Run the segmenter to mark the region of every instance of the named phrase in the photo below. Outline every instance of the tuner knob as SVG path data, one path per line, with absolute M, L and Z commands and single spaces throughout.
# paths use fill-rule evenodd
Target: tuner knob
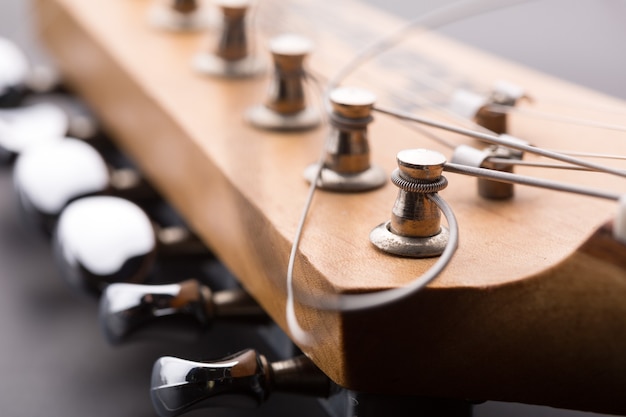
M 198 72 L 209 75 L 233 78 L 248 77 L 260 74 L 264 70 L 264 66 L 258 57 L 249 53 L 248 38 L 248 31 L 246 17 L 251 4 L 251 0 L 218 0 L 214 2 L 222 14 L 223 20 L 217 45 L 213 51 L 198 53 L 194 59 L 193 64 Z
M 0 108 L 13 107 L 18 106 L 26 92 L 26 83 L 28 79 L 30 70 L 29 64 L 25 55 L 16 44 L 5 38 L 0 38 L 0 63 L 2 63 L 2 69 L 0 72 Z
M 112 344 L 122 343 L 138 330 L 152 324 L 167 323 L 178 329 L 186 322 L 190 322 L 205 329 L 217 318 L 251 320 L 268 319 L 263 310 L 244 290 L 237 289 L 212 292 L 210 288 L 195 280 L 188 280 L 177 284 L 161 285 L 139 285 L 118 283 L 109 285 L 105 290 L 100 300 L 100 322 L 108 341 Z
M 207 12 L 207 9 L 201 6 L 197 0 L 155 0 L 149 14 L 149 20 L 152 25 L 158 28 L 176 31 L 195 31 L 204 29 L 210 26 L 210 16 Z
M 331 131 L 326 142 L 325 157 L 322 167 L 315 163 L 307 168 L 304 173 L 305 178 L 311 183 L 316 182 L 317 186 L 323 189 L 334 191 L 353 192 L 366 191 L 381 187 L 386 183 L 386 175 L 381 168 L 370 164 L 370 153 L 367 127 L 373 120 L 371 113 L 376 97 L 367 90 L 346 87 L 333 90 L 329 97 L 332 109 L 329 115 Z
M 157 231 L 155 225 L 141 208 L 128 200 L 111 196 L 95 196 L 77 200 L 68 205 L 59 218 L 53 237 L 53 244 L 57 263 L 64 277 L 71 286 L 80 290 L 97 295 L 110 283 L 121 282 L 141 283 L 147 281 L 154 266 L 157 254 L 174 253 L 180 256 L 186 253 L 207 255 L 208 251 L 187 229 L 179 227 L 162 228 Z
M 265 357 L 252 350 L 246 350 L 212 363 L 196 362 L 170 357 L 159 358 L 153 367 L 151 395 L 154 408 L 161 417 L 177 416 L 195 409 L 218 406 L 247 407 L 257 406 L 266 401 L 272 392 L 285 392 L 327 398 L 335 392 L 335 385 L 309 359 L 303 356 L 279 362 L 269 363 Z
M 25 101 L 26 105 L 46 105 L 56 108 L 57 113 L 63 113 L 66 128 L 65 131 L 57 130 L 60 137 L 68 136 L 84 140 L 91 141 L 99 137 L 100 131 L 100 127 L 96 117 L 88 106 L 79 98 L 70 94 L 60 93 L 44 93 L 29 96 Z
M 492 108 L 493 105 L 508 106 L 515 106 L 520 100 L 528 97 L 522 88 L 509 82 L 499 81 L 494 86 L 490 94 L 486 96 L 465 90 L 457 90 L 452 97 L 450 107 L 451 111 L 463 117 L 473 120 L 479 125 L 497 134 L 503 134 L 507 133 L 507 112 Z
M 4 161 L 9 162 L 13 161 L 17 155 L 32 147 L 39 146 L 53 142 L 59 141 L 68 133 L 69 123 L 67 115 L 62 109 L 55 105 L 47 103 L 39 103 L 24 107 L 5 109 L 0 109 L 0 153 Z
M 448 242 L 449 236 L 448 230 L 440 224 L 441 213 L 439 207 L 427 196 L 443 189 L 447 186 L 447 179 L 441 175 L 446 161 L 446 157 L 438 152 L 422 149 L 412 149 L 399 152 L 397 156 L 398 168 L 391 175 L 392 182 L 399 188 L 398 195 L 392 210 L 391 220 L 376 227 L 370 234 L 370 240 L 376 247 L 385 252 L 400 256 L 418 258 L 438 256 L 443 252 Z
M 28 221 L 37 225 L 47 233 L 51 232 L 58 217 L 65 206 L 71 201 L 80 197 L 102 193 L 140 197 L 151 196 L 150 189 L 137 173 L 131 169 L 114 170 L 108 167 L 101 154 L 88 144 L 76 139 L 67 138 L 48 144 L 31 148 L 17 159 L 14 171 L 14 184 L 22 211 Z
M 451 162 L 473 167 L 491 169 L 509 173 L 513 172 L 515 161 L 520 161 L 523 157 L 523 152 L 508 147 L 495 145 L 490 146 L 483 150 L 479 150 L 467 145 L 461 145 L 456 147 Z M 503 200 L 512 198 L 514 195 L 514 185 L 487 179 L 479 178 L 477 183 L 479 195 L 484 198 L 494 200 Z M 508 135 L 500 135 L 501 137 L 515 142 L 527 144 L 526 142 Z
M 304 84 L 305 72 L 303 65 L 305 59 L 312 49 L 312 42 L 304 37 L 289 34 L 280 36 L 272 39 L 269 45 L 274 63 L 274 75 L 269 90 L 269 96 L 265 104 L 254 107 L 248 111 L 246 116 L 249 122 L 256 127 L 273 130 L 303 130 L 316 127 L 321 121 L 319 113 L 313 108 L 306 105 Z

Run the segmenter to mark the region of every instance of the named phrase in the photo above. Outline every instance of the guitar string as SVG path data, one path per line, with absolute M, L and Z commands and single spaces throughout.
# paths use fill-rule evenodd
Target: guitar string
M 558 122 L 589 127 L 618 131 L 622 132 L 626 132 L 626 126 L 614 124 L 598 122 L 593 120 L 583 119 L 575 117 L 559 115 L 541 111 L 535 109 L 521 108 L 511 106 L 496 104 L 489 104 L 487 107 L 492 111 L 506 114 L 517 113 L 532 117 Z
M 390 109 L 379 106 L 374 106 L 375 111 L 395 117 L 419 123 L 424 125 L 441 129 L 482 140 L 495 145 L 499 145 L 526 152 L 532 153 L 552 159 L 587 168 L 620 177 L 626 178 L 626 171 L 617 169 L 592 162 L 587 161 L 567 155 L 507 139 L 501 136 L 497 136 L 455 126 L 424 117 L 408 113 L 395 109 Z
M 398 295 L 406 296 L 422 288 L 439 275 L 440 271 L 435 271 L 432 275 L 426 274 L 409 285 L 399 288 L 366 294 L 350 295 L 333 295 L 330 300 L 327 295 L 324 301 L 318 297 L 306 303 L 317 308 L 334 309 L 343 311 L 350 310 L 359 310 L 389 303 L 399 299 Z M 295 313 L 295 301 L 293 281 L 294 269 L 298 250 L 308 215 L 322 170 L 322 160 L 321 158 L 314 179 L 311 183 L 307 199 L 302 212 L 290 254 L 287 275 L 288 298 L 287 319 L 289 329 L 298 340 L 307 344 L 311 342 L 311 334 L 302 329 Z M 405 36 L 405 32 L 416 23 L 410 23 L 392 35 L 367 48 L 337 74 L 327 85 L 324 95 L 325 99 L 324 104 L 328 106 L 328 95 L 332 88 L 337 85 L 354 69 L 396 42 L 398 35 Z M 618 199 L 618 195 L 603 192 L 593 189 L 586 189 L 549 181 L 524 177 L 514 174 L 496 176 L 506 182 L 514 180 L 521 184 L 539 186 L 546 188 L 579 193 L 603 198 Z M 624 177 L 624 172 L 573 158 L 553 152 L 541 150 L 540 154 L 565 162 L 573 163 L 588 169 L 597 169 Z M 456 222 L 453 211 L 444 204 L 439 205 L 447 220 L 455 225 L 452 229 L 456 229 Z M 470 175 L 484 175 L 486 171 L 489 175 L 492 170 L 482 169 L 476 169 Z M 449 172 L 462 170 L 453 164 L 447 164 Z M 306 298 L 311 298 L 311 294 L 298 298 L 302 302 Z M 493 135 L 481 134 L 494 139 Z M 526 149 L 534 153 L 537 149 Z M 467 175 L 472 170 L 466 170 Z M 434 198 L 439 199 L 437 194 Z
M 486 161 L 511 165 L 542 168 L 587 171 L 590 172 L 599 172 L 591 168 L 565 164 L 554 164 L 542 162 L 527 161 L 523 160 L 488 157 Z M 425 128 L 403 120 L 401 120 L 407 127 L 454 151 L 458 145 L 451 141 L 447 140 Z M 585 152 L 559 151 L 549 149 L 548 150 L 570 156 L 593 157 L 605 159 L 626 160 L 626 156 L 621 155 L 590 153 Z M 426 99 L 422 98 L 417 100 L 418 104 L 426 102 L 435 110 L 439 110 L 446 115 L 451 116 L 460 121 L 463 122 L 468 120 L 452 112 L 448 109 Z M 483 127 L 484 132 L 496 135 L 495 133 Z M 476 124 L 476 126 L 482 128 L 482 126 Z
M 317 308 L 331 309 L 344 311 L 351 310 L 359 310 L 387 304 L 408 296 L 419 290 L 436 278 L 450 261 L 458 245 L 458 224 L 452 210 L 437 194 L 431 197 L 440 208 L 448 221 L 450 229 L 450 240 L 444 251 L 436 263 L 424 274 L 403 287 L 366 294 L 348 294 L 311 298 L 311 294 L 299 295 L 298 300 L 303 304 L 308 297 L 308 304 Z M 512 1 L 496 4 L 492 1 L 470 1 L 456 2 L 414 20 L 393 33 L 367 47 L 344 67 L 327 83 L 322 95 L 322 106 L 328 110 L 328 96 L 330 91 L 346 76 L 357 67 L 384 50 L 389 48 L 406 36 L 408 31 L 418 24 L 432 28 L 474 15 L 527 1 L 523 0 Z M 295 341 L 303 345 L 310 345 L 313 341 L 313 335 L 301 327 L 295 309 L 294 278 L 294 270 L 300 244 L 308 216 L 322 171 L 324 154 L 323 150 L 315 174 L 311 182 L 305 203 L 298 224 L 289 257 L 286 280 L 287 290 L 286 317 L 288 329 Z M 482 10 L 487 6 L 487 10 Z
M 484 133 L 496 135 L 496 133 L 482 126 L 470 119 L 461 116 L 444 106 L 437 103 L 433 100 L 421 95 L 411 95 L 409 98 L 409 92 L 395 90 L 392 95 L 420 107 L 426 105 L 430 108 L 455 121 L 473 128 Z M 626 131 L 626 126 L 620 125 L 610 124 L 589 120 L 584 121 L 566 116 L 554 115 L 532 109 L 520 108 L 511 106 L 490 104 L 489 108 L 499 108 L 509 110 L 523 114 L 529 114 L 534 115 L 545 114 L 544 119 L 566 123 L 576 124 L 588 127 L 606 129 L 620 131 Z M 445 96 L 449 96 L 449 91 L 453 91 L 456 89 L 443 81 L 429 76 L 422 71 L 418 78 L 412 77 L 413 81 L 418 81 L 423 85 Z M 626 160 L 626 155 L 611 155 L 586 152 L 587 153 L 564 150 L 547 149 L 553 152 L 571 156 L 575 156 L 591 158 L 614 159 Z M 430 135 L 431 138 L 444 145 L 451 148 L 455 146 L 438 136 Z M 554 168 L 562 169 L 576 169 L 555 164 Z M 427 132 L 423 128 L 420 133 Z M 546 164 L 542 167 L 548 167 Z
M 388 88 L 392 91 L 391 96 L 415 105 L 419 107 L 426 107 L 440 113 L 444 116 L 450 118 L 459 123 L 470 126 L 482 132 L 496 136 L 496 133 L 478 124 L 471 120 L 461 116 L 444 106 L 437 103 L 434 99 L 430 99 L 423 95 L 414 95 L 404 90 L 399 91 Z M 435 79 L 423 73 L 423 70 L 418 77 L 412 77 L 412 81 L 417 81 L 429 88 L 445 96 L 450 95 L 446 92 L 456 90 L 443 81 Z M 554 169 L 581 170 L 586 170 L 592 172 L 598 172 L 588 167 L 581 167 L 572 165 L 541 163 L 512 159 L 505 163 L 509 165 L 523 165 L 529 167 L 534 167 Z M 428 129 L 420 128 L 410 123 L 404 123 L 410 128 L 444 146 L 454 150 L 457 145 L 429 131 Z M 578 153 L 563 151 L 550 150 L 550 151 L 571 156 L 596 157 L 603 157 L 606 155 L 591 153 Z M 626 156 L 610 155 L 610 159 L 626 159 Z M 495 162 L 494 158 L 488 157 L 487 161 Z M 591 127 L 603 127 L 598 124 Z M 498 161 L 505 164 L 504 159 Z
M 513 105 L 490 103 L 486 106 L 489 110 L 500 113 L 518 113 L 532 117 L 558 122 L 596 128 L 626 132 L 626 126 L 624 125 L 605 123 L 593 120 L 561 115 L 525 107 L 517 107 Z M 418 78 L 413 78 L 414 81 L 418 81 L 429 88 L 447 97 L 451 96 L 450 92 L 457 89 L 440 79 L 436 79 L 421 71 Z M 446 113 L 453 117 L 456 116 L 457 120 L 462 120 L 476 129 L 488 131 L 487 129 L 468 119 L 462 117 L 456 114 L 449 109 L 443 106 L 437 105 L 431 101 L 431 106 L 435 105 L 437 109 Z M 617 108 L 610 112 L 621 114 L 626 114 L 626 111 L 617 112 Z M 584 110 L 593 110 L 593 106 L 586 108 L 578 108 Z M 542 102 L 547 101 L 542 98 Z

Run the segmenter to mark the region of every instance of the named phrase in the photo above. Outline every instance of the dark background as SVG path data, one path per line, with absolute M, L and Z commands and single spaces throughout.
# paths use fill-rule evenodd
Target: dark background
M 95 301 L 70 291 L 60 278 L 51 260 L 49 244 L 43 238 L 24 227 L 19 218 L 12 189 L 10 167 L 0 168 L 0 415 L 10 417 L 154 416 L 148 394 L 150 368 L 155 359 L 162 355 L 169 354 L 192 358 L 215 357 L 259 341 L 246 329 L 218 326 L 197 343 L 147 342 L 114 348 L 106 344 L 99 331 Z M 622 42 L 626 37 L 626 1 L 563 1 L 536 2 L 461 22 L 442 29 L 444 33 L 562 77 L 617 96 L 626 97 L 626 84 L 622 81 L 626 68 Z M 36 63 L 44 59 L 36 49 L 28 19 L 28 2 L 20 0 L 0 0 L 0 35 L 11 37 L 28 49 Z M 278 395 L 259 410 L 223 411 L 223 415 L 263 416 L 316 415 L 320 410 L 315 401 L 301 401 Z M 476 416 L 586 416 L 590 414 L 531 406 L 490 402 L 476 407 Z M 387 0 L 368 0 L 408 17 L 445 2 L 439 1 Z M 193 415 L 210 415 L 207 411 Z

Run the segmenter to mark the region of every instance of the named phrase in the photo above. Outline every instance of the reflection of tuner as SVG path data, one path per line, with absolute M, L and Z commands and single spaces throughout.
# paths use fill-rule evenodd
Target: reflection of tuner
M 80 197 L 97 194 L 111 194 L 141 199 L 154 197 L 154 192 L 135 170 L 127 168 L 115 169 L 107 165 L 101 154 L 93 147 L 85 142 L 70 138 L 66 138 L 52 143 L 35 147 L 28 152 L 21 155 L 15 164 L 14 183 L 22 211 L 29 222 L 50 233 L 60 213 L 68 203 Z
M 287 360 L 271 363 L 262 355 L 252 350 L 245 350 L 221 360 L 209 363 L 188 361 L 172 357 L 163 357 L 156 362 L 153 368 L 151 394 L 154 407 L 161 417 L 173 417 L 195 409 L 209 407 L 244 407 L 257 406 L 266 401 L 273 392 L 282 392 L 327 398 L 334 392 L 334 384 L 307 358 L 302 356 Z
M 155 232 L 155 226 L 143 210 L 133 203 L 120 198 L 107 196 L 86 197 L 71 203 L 61 214 L 53 238 L 57 262 L 65 278 L 72 287 L 91 293 L 99 294 L 108 284 L 115 282 L 132 282 L 139 283 L 148 280 L 153 269 L 156 257 L 170 254 L 177 257 L 194 256 L 206 257 L 210 254 L 203 244 L 184 227 L 177 226 L 158 228 Z
M 229 320 L 258 323 L 268 319 L 261 307 L 242 289 L 233 289 L 214 292 L 207 286 L 195 280 L 187 280 L 179 283 L 163 285 L 142 285 L 118 283 L 109 285 L 102 295 L 100 302 L 100 322 L 108 341 L 113 344 L 122 343 L 144 328 L 154 325 L 165 324 L 176 330 L 186 323 L 192 323 L 194 327 L 203 329 L 209 326 L 216 320 Z

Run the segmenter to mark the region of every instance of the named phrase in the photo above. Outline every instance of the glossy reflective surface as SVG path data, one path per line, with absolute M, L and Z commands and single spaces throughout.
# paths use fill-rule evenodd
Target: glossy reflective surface
M 28 75 L 29 69 L 29 65 L 25 55 L 17 46 L 15 43 L 5 38 L 0 38 L 0 69 L 0 97 L 5 94 L 11 89 L 24 83 Z
M 194 362 L 171 357 L 160 358 L 153 367 L 151 393 L 153 404 L 159 416 L 164 417 L 176 416 L 193 409 L 216 406 L 257 406 L 267 399 L 269 392 L 269 380 L 262 357 L 252 350 L 245 350 L 222 360 L 211 363 Z
M 30 106 L 10 109 L 0 109 L 0 146 L 6 150 L 13 153 L 18 154 L 34 146 L 38 146 L 60 140 L 65 137 L 69 127 L 69 121 L 67 115 L 62 109 L 55 105 L 47 103 L 39 103 Z
M 105 191 L 109 183 L 109 171 L 104 161 L 98 152 L 87 144 L 76 139 L 67 138 L 57 142 L 32 148 L 20 155 L 15 165 L 14 178 L 16 189 L 24 208 L 49 215 L 58 215 L 61 211 L 71 200 L 81 196 Z
M 102 295 L 100 302 L 100 322 L 108 341 L 113 344 L 121 343 L 137 330 L 153 322 L 160 322 L 175 319 L 176 328 L 186 325 L 180 321 L 195 322 L 196 327 L 204 327 L 209 324 L 212 314 L 207 308 L 211 293 L 195 280 L 189 280 L 179 284 L 159 285 L 139 285 L 119 283 L 109 285 Z
M 72 286 L 92 292 L 100 292 L 106 284 L 113 282 L 141 282 L 145 280 L 153 264 L 156 251 L 156 241 L 153 226 L 145 213 L 135 204 L 117 197 L 98 196 L 76 200 L 65 209 L 59 219 L 53 240 L 57 262 L 65 277 Z

